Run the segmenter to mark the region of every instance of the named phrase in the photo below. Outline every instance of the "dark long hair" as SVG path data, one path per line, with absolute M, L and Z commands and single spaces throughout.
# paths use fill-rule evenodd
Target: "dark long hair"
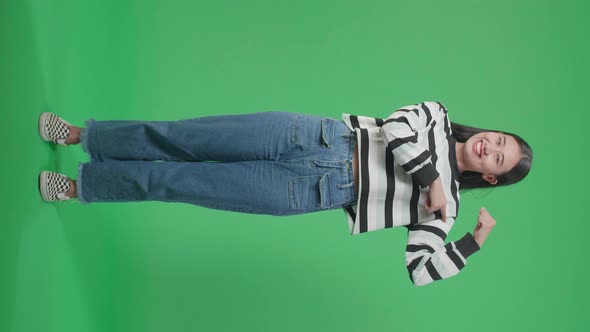
M 467 126 L 452 122 L 451 123 L 452 136 L 459 142 L 464 143 L 472 136 L 482 132 L 494 132 L 503 133 L 514 137 L 520 147 L 521 155 L 519 163 L 506 173 L 496 177 L 498 182 L 494 185 L 482 178 L 482 173 L 468 171 L 464 171 L 460 176 L 460 190 L 466 190 L 478 188 L 486 188 L 510 185 L 518 182 L 525 178 L 530 171 L 533 157 L 533 153 L 531 148 L 528 143 L 519 136 L 515 134 L 503 131 L 484 129 Z

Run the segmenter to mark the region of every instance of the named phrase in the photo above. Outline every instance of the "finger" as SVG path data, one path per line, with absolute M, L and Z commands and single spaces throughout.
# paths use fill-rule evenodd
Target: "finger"
M 446 222 L 446 205 L 442 207 L 441 212 L 443 219 L 444 222 Z
M 434 213 L 435 211 L 439 210 L 438 206 L 435 204 L 434 204 L 431 202 L 428 208 L 428 210 L 430 213 Z
M 441 209 L 442 208 L 438 205 L 433 205 L 432 208 L 432 212 L 440 211 Z
M 490 219 L 486 216 L 484 214 L 482 217 L 481 215 L 480 221 L 485 225 L 489 224 Z

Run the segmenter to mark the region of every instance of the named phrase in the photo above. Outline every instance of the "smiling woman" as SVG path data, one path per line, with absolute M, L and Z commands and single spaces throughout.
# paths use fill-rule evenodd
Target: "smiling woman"
M 461 190 L 499 186 L 513 184 L 525 178 L 530 171 L 532 163 L 533 153 L 529 144 L 516 134 L 467 126 L 451 122 L 453 136 L 457 141 L 457 160 L 461 174 Z
M 515 138 L 511 136 L 500 133 L 492 132 L 483 132 L 473 136 L 465 143 L 457 143 L 457 158 L 460 172 L 469 171 L 482 173 L 482 177 L 487 181 L 494 185 L 498 183 L 496 176 L 507 173 L 516 166 L 521 158 L 520 148 Z
M 281 216 L 316 212 L 331 209 L 343 209 L 351 235 L 399 226 L 408 227 L 406 263 L 412 283 L 422 285 L 456 275 L 465 265 L 469 256 L 480 249 L 496 222 L 487 211 L 481 209 L 473 234 L 467 233 L 458 241 L 444 242 L 458 214 L 460 189 L 514 183 L 528 174 L 533 156 L 529 146 L 516 135 L 452 124 L 445 107 L 440 102 L 423 102 L 398 109 L 385 119 L 342 113 L 342 120 L 283 111 L 202 117 L 173 121 L 105 121 L 87 120 L 85 128 L 77 128 L 55 114 L 43 113 L 39 120 L 39 133 L 43 140 L 63 145 L 82 143 L 83 150 L 90 155 L 91 162 L 79 164 L 78 182 L 64 175 L 44 170 L 39 177 L 39 190 L 46 201 L 66 200 L 77 196 L 81 203 L 147 201 L 182 202 L 220 210 Z M 480 182 L 472 181 L 469 174 L 476 174 Z

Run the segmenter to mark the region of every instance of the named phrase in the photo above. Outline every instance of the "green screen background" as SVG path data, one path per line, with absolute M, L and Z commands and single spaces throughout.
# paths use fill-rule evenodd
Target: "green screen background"
M 0 331 L 364 331 L 588 331 L 587 217 L 587 122 L 589 4 L 581 1 L 241 1 L 1 0 L 0 5 L 0 84 L 1 138 L 3 142 L 0 239 Z M 37 189 L 38 172 L 50 169 L 76 178 L 78 163 L 90 161 L 80 146 L 62 147 L 42 142 L 36 130 L 39 113 L 51 110 L 79 127 L 90 117 L 100 120 L 173 120 L 219 114 L 237 114 L 280 110 L 340 118 L 343 112 L 384 118 L 399 107 L 427 100 L 442 101 L 448 109 L 451 120 L 475 126 L 518 133 L 532 145 L 535 155 L 531 174 L 517 186 L 461 194 L 461 213 L 448 238 L 455 241 L 474 227 L 480 206 L 488 208 L 498 225 L 459 275 L 421 288 L 411 285 L 404 262 L 405 227 L 351 236 L 342 209 L 285 217 L 261 216 L 207 209 L 182 203 L 149 202 L 80 204 L 77 200 L 58 203 L 44 203 Z

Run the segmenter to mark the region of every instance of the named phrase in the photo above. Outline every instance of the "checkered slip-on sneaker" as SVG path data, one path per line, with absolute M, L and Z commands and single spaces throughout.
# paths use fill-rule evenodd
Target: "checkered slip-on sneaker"
M 42 197 L 45 201 L 50 202 L 68 200 L 72 198 L 67 196 L 66 197 L 65 193 L 70 190 L 71 185 L 69 181 L 69 177 L 65 175 L 50 171 L 42 171 L 39 176 L 39 190 Z
M 69 136 L 70 130 L 67 126 L 71 124 L 55 114 L 51 112 L 43 112 L 39 118 L 39 133 L 41 137 L 44 141 L 51 142 L 61 145 L 66 146 L 65 140 Z

